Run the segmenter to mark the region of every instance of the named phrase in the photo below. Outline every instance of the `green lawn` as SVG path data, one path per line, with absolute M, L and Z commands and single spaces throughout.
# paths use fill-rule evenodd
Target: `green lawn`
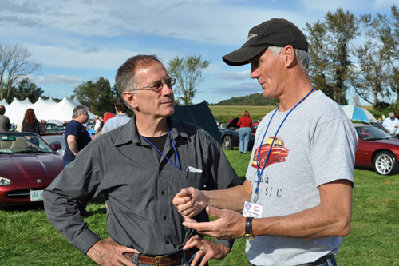
M 353 209 L 353 218 L 350 236 L 345 237 L 337 258 L 339 265 L 399 265 L 399 175 L 383 177 L 367 170 L 356 170 Z M 53 228 L 46 218 L 42 205 L 37 206 L 5 208 L 0 208 L 0 265 L 94 265 L 95 263 L 68 244 L 64 237 Z M 95 214 L 86 218 L 92 229 L 102 237 L 107 237 L 105 208 L 102 202 L 99 200 L 88 205 L 88 210 Z M 210 265 L 247 265 L 247 261 L 244 253 L 245 243 L 242 239 L 238 239 L 231 253 L 223 261 L 211 261 Z M 226 153 L 232 165 L 240 177 L 244 177 L 248 162 L 250 158 L 249 154 L 240 154 L 237 149 Z

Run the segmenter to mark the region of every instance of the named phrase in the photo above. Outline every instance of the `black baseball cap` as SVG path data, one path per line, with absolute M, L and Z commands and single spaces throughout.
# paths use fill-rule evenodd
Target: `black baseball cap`
M 250 62 L 248 61 L 267 49 L 268 46 L 276 46 L 283 47 L 287 45 L 292 45 L 294 48 L 308 51 L 308 44 L 305 36 L 299 28 L 292 23 L 282 18 L 273 18 L 254 27 L 249 31 L 247 41 L 243 44 L 241 48 L 223 56 L 223 61 L 229 65 L 234 66 L 242 66 Z

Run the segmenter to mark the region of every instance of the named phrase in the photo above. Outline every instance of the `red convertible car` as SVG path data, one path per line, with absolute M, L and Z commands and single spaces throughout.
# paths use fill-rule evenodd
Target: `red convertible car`
M 60 144 L 56 144 L 51 147 L 36 134 L 32 133 L 10 133 L 0 133 L 0 205 L 7 205 L 33 203 L 42 200 L 42 192 L 63 169 L 62 157 L 55 152 L 60 148 Z
M 355 167 L 360 168 L 367 168 L 374 169 L 378 174 L 385 175 L 391 175 L 396 173 L 399 168 L 398 160 L 399 152 L 399 140 L 394 136 L 377 127 L 370 125 L 358 124 L 354 124 L 356 130 L 358 135 L 358 148 L 355 154 Z

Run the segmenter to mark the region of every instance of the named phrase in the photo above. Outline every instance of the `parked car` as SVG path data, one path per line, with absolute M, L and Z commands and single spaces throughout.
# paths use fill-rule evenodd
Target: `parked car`
M 57 144 L 58 144 L 62 147 L 56 151 L 59 155 L 63 156 L 65 152 L 65 136 L 63 135 L 44 135 L 46 136 L 42 136 L 42 140 L 43 139 L 52 147 Z
M 362 168 L 367 168 L 374 169 L 378 174 L 385 175 L 391 175 L 396 173 L 399 169 L 398 159 L 399 153 L 399 140 L 394 136 L 379 128 L 372 125 L 358 124 L 354 124 L 356 130 L 358 135 L 358 149 L 355 154 L 355 167 Z
M 0 133 L 0 205 L 28 204 L 42 200 L 42 190 L 47 187 L 62 170 L 63 166 L 62 157 L 55 152 L 60 148 L 60 144 L 56 144 L 51 147 L 38 135 L 33 133 L 22 133 L 11 132 L 7 133 Z
M 239 118 L 237 118 L 239 117 L 235 118 L 224 128 L 219 127 L 219 131 L 221 135 L 222 143 L 222 145 L 225 149 L 230 150 L 234 148 L 239 146 L 239 131 L 238 133 L 239 126 L 237 125 Z M 255 130 L 253 127 L 252 132 L 251 136 L 250 134 L 250 139 L 248 145 L 248 147 L 249 151 L 253 147 L 255 139 Z M 256 126 L 256 128 L 258 124 L 257 122 Z
M 64 132 L 64 126 L 62 126 L 52 123 L 42 123 L 41 126 L 41 130 L 40 134 L 41 136 L 48 135 L 62 135 Z

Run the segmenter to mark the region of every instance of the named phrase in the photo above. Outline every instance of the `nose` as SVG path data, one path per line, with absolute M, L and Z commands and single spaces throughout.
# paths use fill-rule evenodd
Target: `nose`
M 250 75 L 252 79 L 258 78 L 259 76 L 259 69 L 257 64 L 251 63 L 251 73 Z
M 173 91 L 172 86 L 171 84 L 170 86 L 164 82 L 162 86 L 162 95 L 173 95 Z

